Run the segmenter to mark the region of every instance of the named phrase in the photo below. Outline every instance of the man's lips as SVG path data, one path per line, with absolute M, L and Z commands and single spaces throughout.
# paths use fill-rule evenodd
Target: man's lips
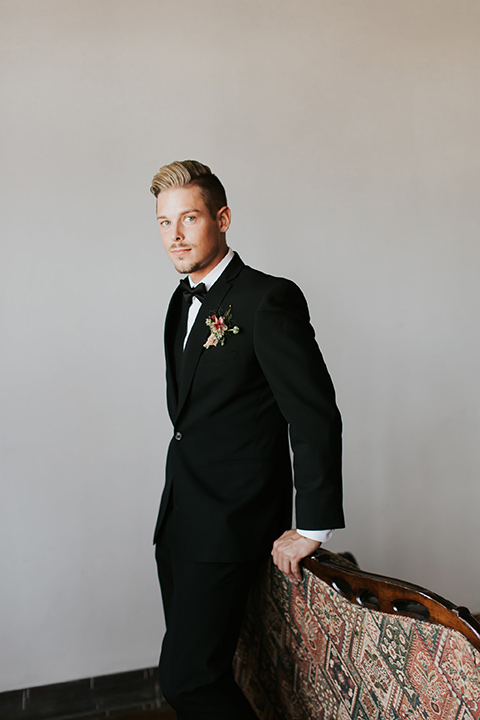
M 178 255 L 183 254 L 190 251 L 192 249 L 190 248 L 172 248 L 170 252 L 173 254 Z

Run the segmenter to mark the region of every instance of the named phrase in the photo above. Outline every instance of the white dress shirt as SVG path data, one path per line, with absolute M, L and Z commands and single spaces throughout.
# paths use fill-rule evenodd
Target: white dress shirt
M 234 254 L 233 250 L 229 248 L 227 253 L 221 261 L 199 282 L 203 282 L 205 285 L 207 293 L 220 276 L 233 258 Z M 188 313 L 186 333 L 183 346 L 185 348 L 189 335 L 202 304 L 202 303 L 197 297 L 193 297 Z M 191 287 L 195 287 L 200 283 L 193 283 L 189 275 L 188 279 Z
M 234 256 L 233 250 L 229 248 L 227 253 L 223 259 L 199 282 L 204 282 L 207 292 L 219 278 Z M 187 328 L 183 346 L 185 348 L 189 335 L 201 307 L 202 303 L 197 297 L 193 297 L 192 302 L 189 309 L 187 321 Z M 301 535 L 309 539 L 322 543 L 326 542 L 332 537 L 333 530 L 302 530 L 297 528 L 297 532 Z M 198 283 L 193 283 L 189 275 L 188 277 L 191 287 L 195 287 Z

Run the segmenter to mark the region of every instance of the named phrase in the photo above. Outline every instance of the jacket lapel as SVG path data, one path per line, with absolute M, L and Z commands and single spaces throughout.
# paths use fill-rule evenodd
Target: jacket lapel
M 179 286 L 172 295 L 172 297 L 166 314 L 164 340 L 166 368 L 167 390 L 167 403 L 170 416 L 173 422 L 175 416 L 178 402 L 178 380 L 175 369 L 175 344 L 176 334 L 180 320 L 182 303 L 182 294 Z
M 190 389 L 197 365 L 201 355 L 205 350 L 203 346 L 210 333 L 205 321 L 209 315 L 217 312 L 221 308 L 226 311 L 224 300 L 231 287 L 234 280 L 244 265 L 237 253 L 228 266 L 206 295 L 190 333 L 184 352 L 184 356 L 179 386 L 178 402 L 175 414 L 174 422 L 178 419 Z

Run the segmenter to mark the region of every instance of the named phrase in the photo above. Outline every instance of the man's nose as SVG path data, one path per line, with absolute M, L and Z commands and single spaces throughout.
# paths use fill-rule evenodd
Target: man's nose
M 174 227 L 174 237 L 176 242 L 183 240 L 184 236 L 182 228 L 179 222 Z

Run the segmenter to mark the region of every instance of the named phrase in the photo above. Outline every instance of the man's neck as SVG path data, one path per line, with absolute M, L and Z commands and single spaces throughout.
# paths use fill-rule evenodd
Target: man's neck
M 220 276 L 228 265 L 234 256 L 234 251 L 227 247 L 227 250 L 225 254 L 221 259 L 207 274 L 203 275 L 200 273 L 193 273 L 189 275 L 190 285 L 195 286 L 200 282 L 204 282 L 207 290 L 207 292 Z

